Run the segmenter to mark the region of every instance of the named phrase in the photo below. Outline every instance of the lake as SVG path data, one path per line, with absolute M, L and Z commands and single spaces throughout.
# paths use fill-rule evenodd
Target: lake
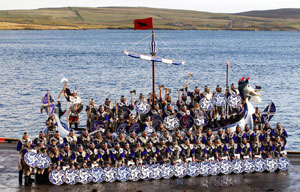
M 0 76 L 0 137 L 20 138 L 25 130 L 32 136 L 37 136 L 39 131 L 45 126 L 46 114 L 40 114 L 41 99 L 48 89 L 56 101 L 63 86 L 60 82 L 63 76 L 69 79 L 68 87 L 77 90 L 78 94 L 83 100 L 84 104 L 87 104 L 92 97 L 98 105 L 103 103 L 107 96 L 113 101 L 125 95 L 129 101 L 129 90 L 136 89 L 138 93 L 148 94 L 152 89 L 152 84 L 151 62 L 130 58 L 124 55 L 121 51 L 126 50 L 147 54 L 150 52 L 151 31 L 116 30 L 34 31 L 0 31 Z M 193 76 L 189 85 L 191 91 L 197 85 L 202 91 L 205 85 L 209 85 L 212 91 L 219 83 L 224 89 L 226 81 L 226 60 L 230 60 L 229 77 L 229 82 L 236 84 L 241 77 L 249 77 L 251 85 L 259 85 L 263 88 L 262 97 L 262 102 L 254 105 L 263 110 L 272 100 L 277 107 L 277 113 L 271 121 L 271 127 L 275 126 L 279 121 L 288 132 L 288 150 L 300 150 L 299 130 L 300 118 L 300 82 L 300 32 L 213 31 L 180 31 L 156 30 L 157 55 L 161 57 L 186 60 L 186 64 L 182 66 L 176 66 L 158 63 L 156 65 L 156 85 L 162 84 L 172 89 L 173 100 L 176 100 L 178 87 L 183 87 L 187 80 L 187 72 L 192 72 Z M 81 124 L 85 126 L 85 113 L 81 112 Z M 66 101 L 62 97 L 63 108 L 66 108 Z M 62 117 L 64 122 L 66 117 Z

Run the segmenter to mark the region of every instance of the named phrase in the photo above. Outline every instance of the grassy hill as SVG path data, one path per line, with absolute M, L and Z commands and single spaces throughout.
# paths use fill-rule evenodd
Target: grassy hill
M 272 14 L 276 16 L 276 13 L 265 11 L 265 14 L 252 13 L 248 12 L 235 14 L 225 14 L 204 12 L 183 10 L 162 9 L 139 7 L 114 7 L 96 8 L 74 7 L 68 7 L 64 8 L 47 8 L 31 10 L 18 10 L 0 11 L 0 29 L 87 29 L 133 29 L 133 20 L 148 17 L 153 17 L 154 21 L 154 27 L 157 29 L 185 29 L 189 30 L 193 29 L 202 30 L 300 30 L 300 17 L 293 17 L 293 20 L 289 17 L 283 17 L 267 16 Z

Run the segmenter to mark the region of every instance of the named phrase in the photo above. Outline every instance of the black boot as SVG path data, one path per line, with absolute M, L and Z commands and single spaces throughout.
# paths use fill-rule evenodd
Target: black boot
M 22 180 L 23 174 L 23 170 L 20 170 L 19 173 L 19 185 L 22 185 Z
M 35 182 L 36 184 L 40 184 L 40 174 L 37 173 L 35 176 Z
M 30 186 L 31 185 L 30 181 L 30 177 L 29 176 L 25 176 L 25 186 Z
M 28 175 L 29 180 L 29 184 L 32 184 L 34 181 L 34 179 L 33 179 L 29 176 Z

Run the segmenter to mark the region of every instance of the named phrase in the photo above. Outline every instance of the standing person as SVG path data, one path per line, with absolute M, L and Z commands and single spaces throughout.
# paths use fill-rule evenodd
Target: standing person
M 25 163 L 25 161 L 24 157 L 26 153 L 32 150 L 31 144 L 31 140 L 27 139 L 29 140 L 24 140 L 24 145 L 23 145 L 21 150 L 20 151 L 20 161 L 23 172 L 24 170 L 25 180 L 25 186 L 28 186 L 32 184 L 33 181 L 34 180 L 30 178 L 32 168 Z M 19 174 L 19 183 L 21 179 L 22 180 L 21 178 L 20 180 L 20 171 Z M 22 179 L 22 176 L 21 177 Z M 22 184 L 22 181 L 21 182 Z
M 19 184 L 22 185 L 22 179 L 24 171 L 23 162 L 22 162 L 25 154 L 23 154 L 23 148 L 26 144 L 26 143 L 31 141 L 31 139 L 30 139 L 28 134 L 26 133 L 28 132 L 24 132 L 22 139 L 19 140 L 17 144 L 17 150 L 19 153 L 18 162 L 19 178 Z
M 87 121 L 86 128 L 90 133 L 90 127 L 92 123 L 96 120 L 98 120 L 97 107 L 95 104 L 94 100 L 92 99 L 91 99 L 88 106 L 86 106 L 87 117 Z
M 54 115 L 52 115 L 47 119 L 46 123 L 47 127 L 47 137 L 46 135 L 48 142 L 50 139 L 51 138 L 55 136 L 55 133 L 57 129 L 57 122 Z
M 78 128 L 79 120 L 79 113 L 82 111 L 83 107 L 81 98 L 79 96 L 78 97 L 76 92 L 71 93 L 70 89 L 66 88 L 64 92 L 64 94 L 68 102 L 67 118 L 68 122 L 68 127 L 71 128 L 72 128 L 73 123 L 75 127 L 76 130 Z

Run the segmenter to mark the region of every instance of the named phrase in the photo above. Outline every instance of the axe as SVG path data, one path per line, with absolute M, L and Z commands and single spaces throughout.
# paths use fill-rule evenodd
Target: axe
M 186 84 L 185 84 L 184 88 L 187 88 L 188 84 L 189 84 L 190 80 L 192 77 L 193 76 L 192 73 L 189 72 L 188 75 L 188 79 Z
M 59 100 L 67 85 L 68 81 L 68 78 L 67 80 L 64 76 L 61 81 L 61 83 L 65 82 L 64 86 L 61 92 L 58 97 L 58 101 Z

